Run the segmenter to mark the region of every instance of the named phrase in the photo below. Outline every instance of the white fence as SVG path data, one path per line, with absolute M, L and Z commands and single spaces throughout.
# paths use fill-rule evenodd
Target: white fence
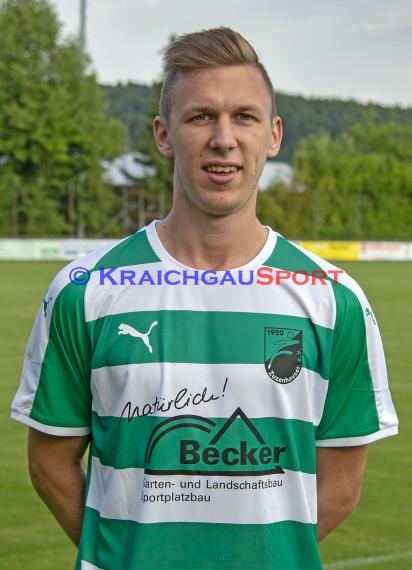
M 18 260 L 22 261 L 37 260 L 72 260 L 87 254 L 100 246 L 115 243 L 114 239 L 86 239 L 66 238 L 46 239 L 12 238 L 0 238 L 0 260 Z M 341 261 L 372 261 L 376 260 L 395 261 L 412 261 L 412 242 L 380 241 L 301 241 L 296 243 L 326 259 Z

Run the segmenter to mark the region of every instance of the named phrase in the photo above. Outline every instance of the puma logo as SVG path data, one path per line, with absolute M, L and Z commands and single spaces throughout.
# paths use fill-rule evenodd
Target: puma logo
M 148 348 L 150 353 L 152 353 L 152 348 L 149 340 L 149 336 L 152 330 L 158 323 L 158 321 L 154 321 L 151 325 L 148 331 L 144 333 L 138 331 L 129 325 L 123 323 L 119 325 L 118 330 L 118 335 L 129 335 L 133 337 L 142 339 L 144 343 Z
M 48 316 L 47 315 L 47 311 L 49 303 L 52 301 L 53 297 L 51 297 L 48 299 L 44 298 L 43 303 L 43 307 L 44 317 Z
M 365 310 L 365 315 L 366 317 L 370 316 L 372 319 L 374 324 L 376 325 L 376 323 L 373 312 L 372 311 L 368 306 Z

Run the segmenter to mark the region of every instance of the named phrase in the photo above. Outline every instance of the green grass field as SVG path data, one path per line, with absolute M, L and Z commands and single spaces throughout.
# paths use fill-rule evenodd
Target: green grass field
M 411 479 L 412 465 L 412 426 L 411 417 L 412 401 L 411 364 L 409 358 L 412 354 L 411 332 L 412 318 L 412 263 L 369 263 L 339 264 L 356 278 L 366 291 L 379 322 L 386 350 L 392 393 L 401 423 L 401 435 L 374 444 L 370 447 L 368 466 L 361 502 L 355 513 L 338 529 L 323 542 L 321 548 L 326 570 L 353 568 L 360 570 L 410 570 L 412 566 L 412 525 L 411 521 L 412 491 Z M 0 569 L 9 570 L 69 570 L 73 568 L 75 550 L 30 486 L 26 465 L 26 428 L 8 419 L 10 403 L 18 383 L 24 347 L 36 312 L 51 278 L 63 264 L 42 262 L 22 263 L 4 263 L 0 264 L 0 313 L 1 317 L 0 348 L 1 389 L 0 410 L 1 447 L 0 494 Z

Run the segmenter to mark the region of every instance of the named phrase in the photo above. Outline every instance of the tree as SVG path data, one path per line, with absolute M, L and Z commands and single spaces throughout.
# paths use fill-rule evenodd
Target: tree
M 333 239 L 389 239 L 410 240 L 412 233 L 412 127 L 408 125 L 400 125 L 391 121 L 384 123 L 377 122 L 375 112 L 367 112 L 362 120 L 335 140 L 325 133 L 309 136 L 299 144 L 295 154 L 295 180 L 305 189 L 305 193 L 312 204 L 312 232 L 301 237 Z
M 79 233 L 96 234 L 114 207 L 115 197 L 103 181 L 101 163 L 102 158 L 110 158 L 123 151 L 125 135 L 124 126 L 116 119 L 106 120 L 101 90 L 90 67 L 89 59 L 82 53 L 75 39 L 62 39 L 60 25 L 53 9 L 46 0 L 2 0 L 0 6 L 0 201 L 4 208 L 0 220 L 0 233 L 19 235 L 70 234 Z
M 286 186 L 281 183 L 276 183 L 270 188 L 264 191 L 258 192 L 257 201 L 257 217 L 262 223 L 271 227 L 289 239 L 297 240 L 310 235 L 311 219 L 310 197 L 306 192 L 302 192 L 298 185 Z
M 128 137 L 128 144 L 132 147 L 140 144 L 141 135 L 145 130 L 147 126 L 147 110 L 152 101 L 154 94 L 154 87 L 142 84 L 128 82 L 124 84 L 120 83 L 116 85 L 102 85 L 102 89 L 107 106 L 106 113 L 108 117 L 114 117 L 119 119 L 127 125 Z
M 155 175 L 145 177 L 145 188 L 148 200 L 153 203 L 161 204 L 158 210 L 162 213 L 166 213 L 170 208 L 172 202 L 173 186 L 173 171 L 174 165 L 173 160 L 163 157 L 157 149 L 153 134 L 153 119 L 158 113 L 159 102 L 162 83 L 157 81 L 152 88 L 153 94 L 152 98 L 147 108 L 146 128 L 141 137 L 141 141 L 138 147 L 139 151 L 148 157 L 150 166 L 154 169 Z

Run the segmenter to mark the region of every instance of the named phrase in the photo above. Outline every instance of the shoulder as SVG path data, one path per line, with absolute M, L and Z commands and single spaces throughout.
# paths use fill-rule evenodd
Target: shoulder
M 364 292 L 358 282 L 353 278 L 342 268 L 333 264 L 327 260 L 278 234 L 276 246 L 272 254 L 272 258 L 282 265 L 282 269 L 287 269 L 291 271 L 299 271 L 306 272 L 312 277 L 320 276 L 322 271 L 325 275 L 325 277 L 332 286 L 332 290 L 337 301 L 344 299 L 355 299 L 362 305 L 367 304 Z
M 74 302 L 82 300 L 93 270 L 97 263 L 110 251 L 117 247 L 117 243 L 114 243 L 100 247 L 88 254 L 74 260 L 62 268 L 54 277 L 49 286 L 44 298 L 45 309 L 50 304 L 54 311 L 57 303 L 63 301 L 68 302 L 69 301 Z
M 62 296 L 66 299 L 79 299 L 84 297 L 85 293 L 93 279 L 93 274 L 104 268 L 123 267 L 146 262 L 158 260 L 150 245 L 145 227 L 137 232 L 122 239 L 96 249 L 90 253 L 74 260 L 60 270 L 53 279 L 45 296 L 46 303 L 51 297 L 54 301 Z

